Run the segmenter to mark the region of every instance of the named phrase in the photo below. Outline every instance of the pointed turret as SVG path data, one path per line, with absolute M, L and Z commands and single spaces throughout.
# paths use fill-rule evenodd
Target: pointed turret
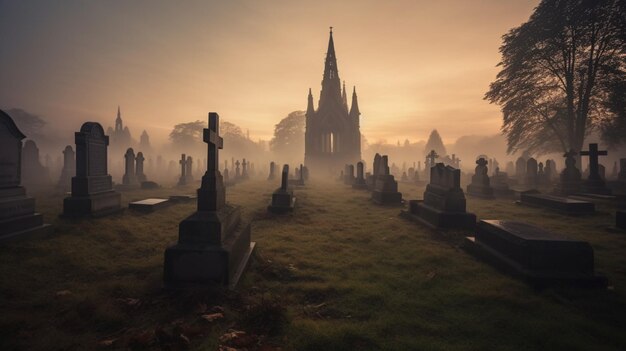
M 123 125 L 122 121 L 121 116 L 120 106 L 118 104 L 117 117 L 115 123 L 115 131 L 122 131 L 123 129 Z
M 312 95 L 311 88 L 309 88 L 308 101 L 306 116 L 312 116 L 314 113 L 315 112 L 314 107 L 313 97 Z
M 337 63 L 334 46 L 332 27 L 331 26 L 328 48 L 325 62 L 325 66 L 322 84 L 322 90 L 320 94 L 320 107 L 324 106 L 327 101 L 332 101 L 337 103 L 341 103 L 341 82 L 338 75 Z
M 353 88 L 352 103 L 350 111 L 350 116 L 358 118 L 360 116 L 360 112 L 359 110 L 357 97 L 355 85 Z

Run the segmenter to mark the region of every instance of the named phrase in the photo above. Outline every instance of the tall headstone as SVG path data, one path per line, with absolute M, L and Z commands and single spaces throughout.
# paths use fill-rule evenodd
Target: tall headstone
M 193 159 L 191 156 L 187 156 L 186 165 L 186 175 L 187 183 L 189 183 L 193 182 L 194 179 L 193 174 Z
M 240 167 L 240 163 L 238 159 L 235 164 L 235 179 L 236 181 L 240 180 L 241 176 Z
M 267 180 L 270 181 L 274 180 L 275 178 L 275 164 L 272 160 L 270 163 L 269 175 Z
M 273 213 L 280 214 L 293 211 L 295 205 L 296 199 L 293 195 L 293 190 L 289 186 L 289 166 L 284 164 L 281 177 L 281 186 L 273 192 L 271 202 L 267 210 Z
M 58 184 L 58 188 L 65 192 L 71 191 L 71 179 L 75 176 L 76 172 L 75 165 L 75 155 L 74 151 L 70 145 L 67 145 L 63 151 L 63 166 Z
M 0 237 L 1 241 L 31 236 L 49 234 L 51 227 L 43 222 L 43 216 L 35 211 L 35 199 L 26 195 L 26 190 L 21 184 L 21 163 L 22 141 L 25 137 L 8 114 L 0 109 Z
M 526 168 L 527 164 L 526 160 L 522 157 L 520 157 L 516 160 L 515 167 L 515 173 L 518 185 L 519 184 L 525 184 L 525 183 L 527 176 L 527 172 Z
M 135 160 L 136 162 L 135 175 L 139 183 L 147 181 L 147 177 L 144 173 L 144 161 L 145 159 L 142 152 L 138 152 L 136 157 Z
M 537 160 L 532 157 L 527 160 L 526 165 L 526 179 L 525 183 L 526 187 L 527 187 L 531 189 L 536 189 L 538 186 L 538 165 Z
M 599 164 L 599 156 L 609 155 L 607 151 L 602 151 L 598 150 L 598 144 L 594 143 L 590 143 L 588 151 L 580 151 L 580 156 L 589 156 L 589 176 L 583 183 L 583 192 L 588 193 L 606 195 L 610 195 L 611 193 L 610 189 L 606 187 L 606 184 L 601 174 Z
M 124 156 L 125 160 L 125 172 L 122 179 L 122 184 L 126 186 L 134 186 L 138 185 L 137 179 L 135 173 L 135 154 L 133 148 L 128 148 Z
M 367 189 L 367 185 L 364 176 L 364 166 L 363 162 L 359 161 L 357 164 L 357 167 L 356 178 L 352 185 L 353 188 L 358 189 Z
M 402 193 L 398 192 L 398 185 L 390 171 L 388 164 L 388 156 L 386 155 L 381 157 L 378 167 L 379 174 L 376 177 L 374 189 L 372 193 L 372 199 L 376 204 L 383 205 L 402 205 Z
M 102 216 L 121 211 L 121 195 L 112 189 L 112 177 L 108 174 L 107 163 L 107 150 L 109 143 L 109 137 L 105 135 L 102 126 L 95 122 L 85 122 L 79 132 L 75 132 L 76 156 L 76 176 L 72 178 L 72 191 L 71 196 L 64 199 L 64 208 L 63 215 L 68 217 L 87 216 Z
M 187 184 L 187 179 L 188 179 L 186 174 L 187 166 L 187 159 L 185 154 L 181 154 L 181 159 L 179 162 L 181 169 L 180 177 L 179 178 L 178 182 L 178 186 L 183 186 Z
M 49 185 L 50 180 L 49 179 L 48 169 L 43 166 L 40 161 L 39 149 L 33 140 L 27 140 L 24 144 L 22 152 L 22 184 L 27 187 L 39 187 Z
M 423 223 L 432 227 L 444 229 L 474 229 L 476 222 L 476 215 L 466 212 L 466 200 L 462 189 L 460 186 L 460 170 L 447 166 L 442 163 L 437 163 L 431 170 L 430 182 L 427 186 L 424 195 L 423 200 L 410 200 L 409 205 L 409 210 L 401 213 L 406 217 Z
M 581 173 L 576 167 L 576 157 L 577 153 L 571 150 L 563 155 L 566 158 L 565 163 L 565 167 L 560 175 L 560 181 L 558 185 L 555 190 L 555 193 L 562 196 L 566 196 L 575 194 L 580 192 L 582 184 L 581 177 Z
M 242 165 L 242 169 L 241 178 L 245 180 L 246 180 L 249 178 L 248 169 L 249 162 L 247 162 L 245 158 L 243 158 Z
M 379 174 L 379 170 L 381 158 L 381 155 L 378 153 L 376 153 L 373 162 L 373 172 L 370 176 L 366 178 L 366 182 L 369 190 L 372 191 L 374 190 L 375 186 L 376 179 Z
M 169 289 L 180 289 L 224 285 L 234 287 L 245 269 L 255 245 L 250 240 L 250 223 L 242 221 L 240 207 L 225 204 L 225 190 L 222 176 L 218 169 L 219 162 L 218 158 L 219 150 L 223 148 L 223 140 L 219 133 L 219 116 L 211 111 L 209 115 L 209 128 L 204 129 L 203 139 L 208 145 L 208 161 L 207 170 L 202 177 L 201 187 L 197 191 L 197 210 L 179 224 L 179 242 L 165 251 L 164 268 L 164 286 Z
M 494 189 L 490 185 L 490 177 L 488 176 L 488 172 L 487 161 L 483 158 L 479 158 L 476 162 L 477 165 L 475 169 L 475 173 L 472 177 L 472 181 L 467 187 L 467 191 L 468 195 L 470 195 L 488 199 L 494 199 Z

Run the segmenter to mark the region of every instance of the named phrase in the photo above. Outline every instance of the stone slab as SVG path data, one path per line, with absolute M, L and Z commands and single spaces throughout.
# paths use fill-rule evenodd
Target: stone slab
M 586 215 L 595 213 L 595 205 L 591 202 L 578 200 L 554 195 L 542 194 L 537 191 L 521 192 L 519 203 L 532 206 L 545 208 L 569 215 Z
M 164 208 L 170 205 L 172 203 L 167 199 L 153 198 L 149 198 L 143 200 L 131 202 L 129 204 L 129 209 L 131 209 L 143 212 L 153 212 L 160 209 Z
M 614 206 L 618 208 L 626 208 L 626 195 L 608 195 L 585 193 L 581 193 L 568 196 L 570 198 L 576 200 L 591 202 L 595 204 L 602 205 Z
M 485 258 L 498 268 L 520 276 L 532 284 L 549 285 L 554 283 L 595 287 L 606 287 L 608 283 L 607 279 L 603 276 L 596 274 L 594 270 L 594 255 L 592 247 L 586 242 L 568 239 L 535 226 L 521 222 L 494 220 L 481 220 L 477 226 L 475 236 L 466 238 L 464 247 L 473 253 Z
M 401 211 L 402 218 L 403 217 L 418 223 L 424 224 L 432 228 L 445 230 L 452 229 L 459 229 L 474 230 L 476 223 L 476 218 L 475 214 L 466 212 L 447 212 L 439 210 L 424 204 L 423 200 L 409 200 L 409 211 Z

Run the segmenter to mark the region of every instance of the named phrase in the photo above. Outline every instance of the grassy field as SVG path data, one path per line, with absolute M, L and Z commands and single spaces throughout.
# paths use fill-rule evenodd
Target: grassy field
M 252 237 L 258 243 L 255 258 L 236 291 L 216 290 L 203 292 L 168 294 L 161 290 L 164 249 L 177 240 L 177 224 L 195 210 L 195 203 L 178 204 L 151 214 L 124 213 L 99 219 L 71 220 L 57 218 L 62 209 L 62 196 L 48 195 L 37 197 L 37 208 L 54 227 L 54 234 L 48 238 L 0 245 L 0 350 L 180 349 L 217 350 L 220 344 L 253 350 L 626 350 L 626 235 L 605 230 L 614 223 L 614 214 L 601 207 L 598 215 L 573 219 L 537 209 L 521 207 L 510 201 L 468 199 L 468 208 L 480 218 L 522 220 L 574 238 L 589 241 L 595 250 L 596 269 L 607 276 L 611 286 L 606 290 L 549 289 L 538 291 L 476 259 L 459 248 L 464 232 L 439 233 L 398 217 L 400 208 L 383 208 L 369 202 L 369 192 L 354 190 L 337 183 L 309 183 L 305 188 L 296 189 L 297 211 L 284 216 L 267 215 L 266 206 L 278 182 L 250 181 L 227 189 L 228 202 L 243 206 L 245 218 L 253 220 Z M 124 192 L 123 201 L 194 192 L 191 188 Z M 424 188 L 400 184 L 405 199 L 421 199 Z M 234 330 L 246 332 L 229 339 Z M 218 319 L 210 321 L 202 317 L 211 314 Z

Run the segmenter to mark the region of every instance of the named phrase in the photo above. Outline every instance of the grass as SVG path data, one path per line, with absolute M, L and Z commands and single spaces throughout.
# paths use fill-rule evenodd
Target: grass
M 399 209 L 380 207 L 368 201 L 369 193 L 348 188 L 338 183 L 310 183 L 296 190 L 297 202 L 295 213 L 279 216 L 267 214 L 266 206 L 277 183 L 252 181 L 227 188 L 227 201 L 243 206 L 245 218 L 253 221 L 252 238 L 258 243 L 255 258 L 236 291 L 217 290 L 191 293 L 167 294 L 161 290 L 164 249 L 177 240 L 177 224 L 195 210 L 195 203 L 174 205 L 151 214 L 126 213 L 98 219 L 72 220 L 57 218 L 62 209 L 62 196 L 47 194 L 37 198 L 37 208 L 56 229 L 50 238 L 2 244 L 0 252 L 0 350 L 180 349 L 216 350 L 220 337 L 230 330 L 243 330 L 254 339 L 247 344 L 250 349 L 325 350 L 626 350 L 626 234 L 605 231 L 615 220 L 608 208 L 600 207 L 600 214 L 587 217 L 567 217 L 533 208 L 521 207 L 511 201 L 468 199 L 468 208 L 480 218 L 522 220 L 574 238 L 589 241 L 595 250 L 596 269 L 609 277 L 609 290 L 578 290 L 559 288 L 536 290 L 478 260 L 459 248 L 464 232 L 442 234 L 398 217 Z M 123 193 L 123 201 L 193 192 L 194 188 L 148 190 Z M 422 198 L 423 187 L 400 184 L 405 199 Z M 200 315 L 222 310 L 225 318 L 207 323 Z

